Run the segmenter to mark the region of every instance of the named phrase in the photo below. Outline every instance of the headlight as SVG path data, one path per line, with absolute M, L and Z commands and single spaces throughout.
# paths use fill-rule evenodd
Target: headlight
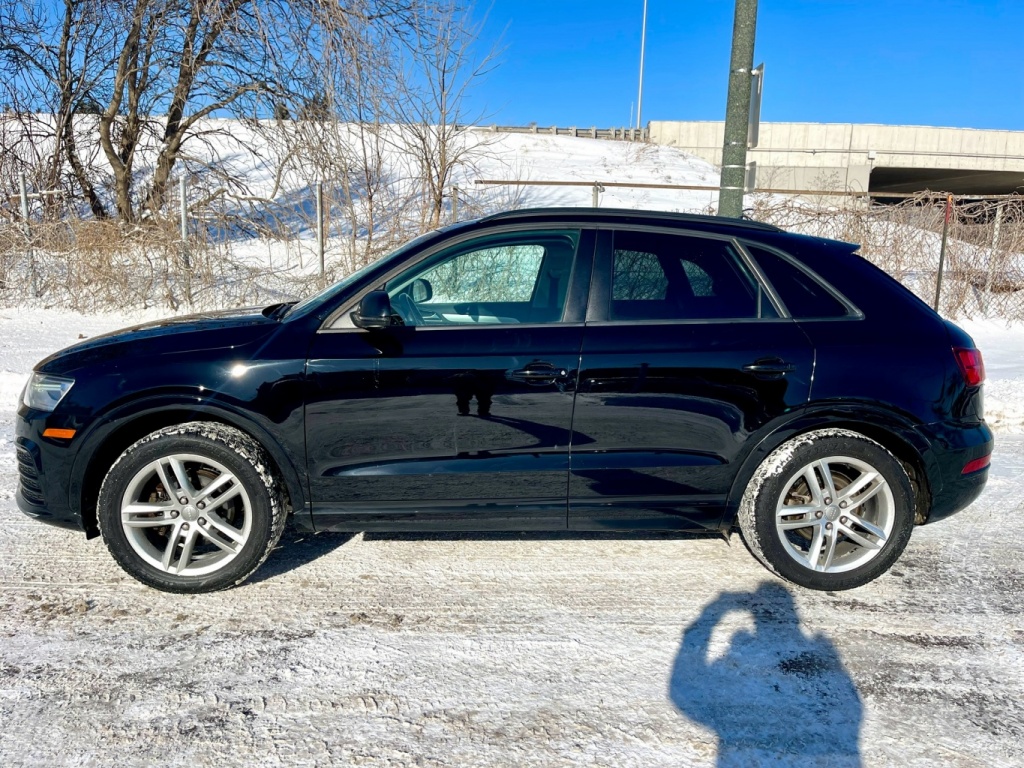
M 74 380 L 63 377 L 33 372 L 31 377 L 24 391 L 22 399 L 24 404 L 30 408 L 46 412 L 52 412 L 74 384 Z

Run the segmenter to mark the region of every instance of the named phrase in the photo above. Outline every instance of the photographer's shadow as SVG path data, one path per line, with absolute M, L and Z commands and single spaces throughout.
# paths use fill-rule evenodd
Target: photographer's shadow
M 807 635 L 802 629 L 792 596 L 783 585 L 767 582 L 751 593 L 721 593 L 684 632 L 669 683 L 669 696 L 677 708 L 692 721 L 714 730 L 718 738 L 718 766 L 797 765 L 860 766 L 859 737 L 863 703 L 833 644 L 823 634 Z

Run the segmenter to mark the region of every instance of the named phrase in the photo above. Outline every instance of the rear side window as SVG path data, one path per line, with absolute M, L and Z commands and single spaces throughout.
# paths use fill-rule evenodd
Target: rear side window
M 729 242 L 717 239 L 635 231 L 617 231 L 614 236 L 610 320 L 671 320 L 742 319 L 778 316 L 755 278 Z
M 836 318 L 850 315 L 848 308 L 823 285 L 806 272 L 777 253 L 753 246 L 747 247 L 793 317 L 797 319 L 826 318 Z

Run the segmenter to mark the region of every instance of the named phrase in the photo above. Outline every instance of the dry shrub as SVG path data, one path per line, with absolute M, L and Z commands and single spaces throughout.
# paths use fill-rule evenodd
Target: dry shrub
M 306 226 L 288 221 L 258 232 L 260 240 L 239 239 L 240 220 L 251 227 L 263 219 L 252 212 L 203 220 L 205 236 L 181 242 L 177 221 L 162 219 L 126 227 L 115 222 L 67 220 L 33 224 L 31 240 L 17 224 L 0 225 L 0 305 L 32 303 L 88 311 L 116 308 L 161 306 L 180 311 L 262 304 L 306 296 L 406 240 L 402 226 L 396 224 L 375 236 L 372 252 L 348 235 L 336 236 L 329 242 L 325 276 L 317 275 L 308 239 L 300 240 L 293 231 Z M 858 243 L 861 253 L 931 304 L 934 298 L 946 199 L 925 194 L 896 205 L 869 205 L 862 200 L 836 206 L 834 197 L 811 201 L 772 195 L 752 195 L 751 217 L 798 232 Z M 1012 198 L 986 201 L 957 201 L 950 221 L 940 309 L 949 317 L 982 316 L 1024 320 L 1024 199 Z M 478 214 L 481 200 L 464 199 L 459 217 Z M 275 249 L 293 254 L 275 264 L 268 255 Z M 998 240 L 993 248 L 997 211 L 1000 219 Z M 300 246 L 307 257 L 301 269 L 297 255 Z M 251 256 L 265 247 L 267 259 Z

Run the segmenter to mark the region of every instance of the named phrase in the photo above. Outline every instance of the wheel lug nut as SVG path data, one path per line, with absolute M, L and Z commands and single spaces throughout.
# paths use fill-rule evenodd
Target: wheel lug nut
M 848 505 L 848 502 L 844 500 L 845 501 L 841 501 L 839 505 L 840 507 L 845 509 Z
M 825 525 L 826 530 L 831 530 L 833 526 L 832 523 L 826 523 L 826 527 Z
M 186 522 L 182 524 L 182 530 L 185 531 L 189 530 L 190 525 Z
M 832 502 L 831 498 L 829 497 L 825 497 L 824 499 L 824 503 L 827 504 L 831 504 Z
M 204 502 L 199 502 L 197 505 L 198 509 L 205 509 L 205 505 L 206 506 Z
M 847 518 L 844 516 L 840 518 L 840 522 L 845 525 L 847 522 Z
M 180 499 L 179 497 L 179 502 L 184 505 L 187 505 L 187 498 L 183 497 L 181 497 Z
M 823 512 L 819 510 L 815 512 L 815 516 L 816 518 L 820 518 L 823 516 Z
M 207 522 L 205 518 L 202 517 L 198 518 L 197 523 L 201 526 L 206 525 Z
M 172 518 L 176 518 L 180 515 L 178 510 L 171 510 L 170 513 L 170 517 Z

